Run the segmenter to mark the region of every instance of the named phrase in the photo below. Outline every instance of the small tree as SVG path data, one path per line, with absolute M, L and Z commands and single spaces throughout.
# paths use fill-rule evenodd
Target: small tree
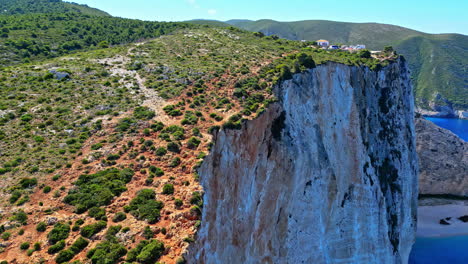
M 393 53 L 394 51 L 393 47 L 391 46 L 385 46 L 384 48 L 384 52 L 387 53 Z

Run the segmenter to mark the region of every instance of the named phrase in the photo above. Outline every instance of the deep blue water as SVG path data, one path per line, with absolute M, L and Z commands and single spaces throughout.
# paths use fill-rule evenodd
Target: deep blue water
M 409 264 L 468 264 L 468 236 L 459 236 L 457 237 L 427 238 L 417 238 L 410 255 Z
M 456 119 L 443 118 L 439 118 L 427 117 L 426 119 L 430 121 L 443 128 L 447 129 L 451 131 L 455 134 L 457 135 L 465 141 L 468 141 L 468 120 Z

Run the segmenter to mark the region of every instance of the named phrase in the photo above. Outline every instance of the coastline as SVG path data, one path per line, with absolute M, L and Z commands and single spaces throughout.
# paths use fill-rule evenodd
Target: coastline
M 466 224 L 457 218 L 468 214 L 468 201 L 460 201 L 441 199 L 424 199 L 419 201 L 418 212 L 417 237 L 426 238 L 432 237 L 434 238 L 441 237 L 464 236 L 468 235 L 468 221 Z M 440 224 L 440 219 L 445 219 L 450 217 L 450 220 L 445 220 L 451 225 L 444 225 Z
M 418 114 L 424 117 L 443 118 L 455 119 L 468 120 L 468 110 L 461 110 L 445 109 L 442 111 L 434 111 L 418 108 L 414 111 Z

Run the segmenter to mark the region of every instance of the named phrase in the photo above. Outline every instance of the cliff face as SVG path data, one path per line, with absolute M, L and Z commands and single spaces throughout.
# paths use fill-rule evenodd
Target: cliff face
M 401 59 L 376 73 L 366 68 L 352 67 L 330 62 L 297 75 L 274 89 L 279 102 L 273 104 L 256 120 L 246 122 L 241 130 L 221 130 L 215 136 L 215 145 L 199 171 L 205 192 L 202 223 L 196 241 L 191 246 L 186 256 L 188 263 L 395 263 L 406 263 L 414 240 L 417 191 L 417 164 L 413 120 L 413 97 L 406 63 Z
M 468 144 L 451 132 L 437 126 L 431 122 L 421 118 L 416 119 L 417 145 L 417 150 L 420 164 L 419 187 L 420 194 L 449 194 L 463 196 L 468 196 L 468 180 L 467 176 L 468 168 Z

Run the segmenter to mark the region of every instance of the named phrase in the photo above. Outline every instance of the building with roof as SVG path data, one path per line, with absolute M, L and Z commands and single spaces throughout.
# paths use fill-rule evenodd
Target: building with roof
M 328 47 L 330 44 L 330 42 L 326 40 L 321 39 L 316 41 L 318 46 L 324 47 Z

